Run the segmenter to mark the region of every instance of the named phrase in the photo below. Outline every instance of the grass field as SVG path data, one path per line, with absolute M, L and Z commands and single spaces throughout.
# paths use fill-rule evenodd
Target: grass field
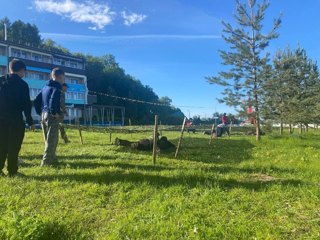
M 83 132 L 84 145 L 80 145 L 77 131 L 68 131 L 71 141 L 69 145 L 59 144 L 58 151 L 60 163 L 56 168 L 39 168 L 43 150 L 42 133 L 27 133 L 21 153 L 25 163 L 19 171 L 27 176 L 16 178 L 0 178 L 1 189 L 0 194 L 0 239 L 166 239 L 320 239 L 320 133 L 315 132 L 300 136 L 296 135 L 282 137 L 275 135 L 264 136 L 258 144 L 253 137 L 237 136 L 215 140 L 211 146 L 207 145 L 210 137 L 199 134 L 186 134 L 179 157 L 175 160 L 173 152 L 161 152 L 156 165 L 152 165 L 151 153 L 135 151 L 109 144 L 109 135 Z M 133 140 L 149 135 L 145 134 L 117 134 L 113 136 Z M 178 133 L 172 132 L 165 134 L 177 144 Z

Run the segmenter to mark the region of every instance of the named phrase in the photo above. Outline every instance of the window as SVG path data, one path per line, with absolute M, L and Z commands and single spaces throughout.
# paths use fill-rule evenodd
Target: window
M 72 99 L 72 96 L 70 92 L 67 92 L 66 95 L 66 99 Z
M 77 63 L 77 68 L 80 69 L 84 69 L 84 64 L 82 63 Z
M 71 117 L 72 111 L 71 110 L 73 109 L 68 108 L 67 112 L 68 110 L 68 116 Z
M 83 78 L 69 77 L 68 75 L 65 79 L 65 82 L 68 84 L 84 84 L 84 82 Z
M 56 58 L 54 58 L 53 63 L 57 65 L 61 65 L 61 60 Z
M 4 75 L 7 74 L 7 70 L 6 67 L 0 66 L 0 75 Z
M 82 111 L 80 109 L 76 109 L 77 111 L 77 115 L 78 117 L 82 117 Z
M 26 59 L 27 55 L 27 52 L 23 51 L 21 51 L 21 58 L 22 58 Z
M 6 48 L 7 47 L 1 46 L 0 47 L 0 55 L 5 56 L 7 55 Z
M 50 76 L 48 75 L 50 74 L 40 72 L 36 72 L 28 70 L 25 75 L 25 77 L 30 79 L 37 80 L 44 80 L 44 81 L 48 80 Z
M 43 62 L 47 63 L 51 63 L 52 62 L 50 57 L 45 55 L 43 55 Z
M 78 100 L 84 100 L 85 98 L 83 93 L 78 93 L 77 96 Z
M 84 93 L 72 92 L 67 92 L 66 95 L 66 99 L 73 100 L 83 100 L 85 99 L 85 95 Z
M 21 54 L 21 51 L 17 49 L 12 49 L 12 56 L 15 57 L 20 58 Z
M 73 68 L 78 68 L 77 63 L 75 62 L 70 62 L 70 67 Z
M 32 60 L 40 62 L 42 62 L 42 55 L 34 53 L 32 53 Z

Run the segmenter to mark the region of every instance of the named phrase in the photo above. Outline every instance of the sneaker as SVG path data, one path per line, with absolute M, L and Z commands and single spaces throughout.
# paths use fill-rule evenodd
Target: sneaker
M 56 161 L 51 163 L 46 163 L 42 162 L 40 166 L 43 167 L 56 167 L 60 164 L 58 163 L 60 162 Z
M 51 167 L 52 165 L 53 164 L 45 163 L 42 162 L 40 166 L 43 167 Z

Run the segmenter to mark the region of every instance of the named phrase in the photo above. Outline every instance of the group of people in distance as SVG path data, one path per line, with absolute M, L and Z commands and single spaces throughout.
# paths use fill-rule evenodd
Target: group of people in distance
M 28 84 L 23 80 L 26 70 L 26 66 L 24 62 L 20 60 L 14 59 L 9 63 L 9 74 L 0 77 L 0 175 L 5 176 L 3 169 L 7 159 L 7 168 L 9 177 L 13 177 L 19 175 L 18 170 L 18 158 L 25 132 L 25 123 L 23 119 L 23 113 L 30 130 L 35 131 L 35 126 L 31 114 L 32 104 L 30 99 L 29 88 Z M 42 161 L 40 166 L 49 166 L 53 165 L 57 162 L 56 153 L 56 148 L 58 143 L 59 131 L 59 125 L 63 120 L 65 113 L 65 93 L 67 86 L 64 82 L 65 78 L 65 74 L 63 70 L 59 68 L 54 68 L 51 73 L 51 79 L 48 81 L 34 101 L 35 108 L 38 114 L 41 115 L 41 122 L 44 134 L 45 144 L 45 148 Z M 65 90 L 62 89 L 64 85 Z M 68 141 L 65 134 L 66 141 Z

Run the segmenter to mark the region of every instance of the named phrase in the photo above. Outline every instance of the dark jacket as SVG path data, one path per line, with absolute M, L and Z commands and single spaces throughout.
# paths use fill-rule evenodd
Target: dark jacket
M 52 80 L 49 80 L 42 90 L 42 112 L 45 112 L 53 115 L 57 114 L 61 115 L 62 114 L 60 106 L 60 102 L 62 87 L 60 83 L 56 81 Z
M 5 120 L 14 121 L 12 122 L 19 121 L 23 121 L 23 117 L 22 112 L 25 114 L 26 121 L 29 125 L 33 125 L 33 120 L 31 116 L 31 109 L 32 107 L 30 97 L 28 84 L 24 81 L 16 74 L 12 74 L 1 77 L 0 82 L 1 82 L 0 97 L 0 119 Z

